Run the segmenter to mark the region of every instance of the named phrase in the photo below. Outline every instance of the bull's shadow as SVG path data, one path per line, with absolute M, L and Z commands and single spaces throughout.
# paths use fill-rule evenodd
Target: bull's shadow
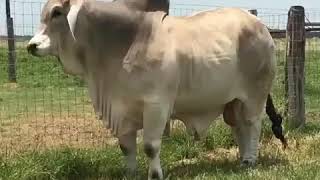
M 256 166 L 250 168 L 240 167 L 240 160 L 233 155 L 227 155 L 223 153 L 216 153 L 215 158 L 207 156 L 208 152 L 200 147 L 199 149 L 190 150 L 191 149 L 198 146 L 200 144 L 194 143 L 188 147 L 184 146 L 183 148 L 188 149 L 189 153 L 181 152 L 178 148 L 181 144 L 170 141 L 171 143 L 168 148 L 168 142 L 164 144 L 163 154 L 161 159 L 162 159 L 163 170 L 165 179 L 193 179 L 202 175 L 216 177 L 222 176 L 225 177 L 239 175 L 247 176 L 250 172 L 251 169 L 268 170 L 273 166 L 285 166 L 289 164 L 289 161 L 283 156 L 277 156 L 270 153 L 264 153 L 260 155 Z M 147 159 L 139 147 L 138 159 L 139 163 L 139 167 L 135 177 L 127 176 L 125 172 L 125 163 L 120 159 L 123 159 L 120 151 L 118 151 L 116 157 L 110 158 L 110 164 L 100 164 L 99 167 L 98 173 L 89 172 L 86 178 L 77 176 L 73 177 L 68 176 L 68 179 L 119 179 L 147 179 Z M 228 151 L 228 149 L 220 148 L 221 149 Z M 218 155 L 224 157 L 216 157 L 216 155 Z M 114 158 L 117 159 L 115 162 Z M 196 151 L 201 151 L 197 153 Z
M 247 168 L 245 167 L 240 167 L 240 160 L 228 160 L 228 156 L 220 160 L 213 160 L 203 159 L 195 163 L 191 164 L 182 164 L 173 168 L 165 169 L 165 176 L 169 179 L 185 178 L 192 179 L 199 176 L 199 175 L 203 175 L 210 176 L 210 175 L 215 176 L 218 174 L 223 175 L 231 175 L 235 174 L 244 175 L 248 174 L 250 169 L 254 169 L 267 170 L 272 166 L 277 165 L 281 166 L 286 165 L 289 163 L 287 159 L 283 159 L 282 157 L 278 157 L 267 155 L 263 155 L 265 156 L 260 156 L 257 165 L 254 167 Z

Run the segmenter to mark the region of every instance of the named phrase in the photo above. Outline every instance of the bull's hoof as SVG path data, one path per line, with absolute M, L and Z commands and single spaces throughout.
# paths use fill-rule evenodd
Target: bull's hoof
M 241 167 L 247 168 L 252 167 L 254 167 L 256 165 L 256 161 L 254 160 L 242 160 L 240 166 Z
M 163 178 L 163 176 L 162 171 L 153 170 L 155 171 L 151 171 L 151 175 L 150 173 L 149 176 L 148 180 L 162 180 Z
M 137 179 L 138 173 L 136 169 L 131 169 L 127 168 L 125 172 L 126 174 L 125 173 L 126 178 L 131 179 Z

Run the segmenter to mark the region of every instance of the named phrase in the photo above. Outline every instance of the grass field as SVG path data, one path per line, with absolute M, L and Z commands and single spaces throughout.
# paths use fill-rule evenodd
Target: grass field
M 176 129 L 170 138 L 164 140 L 162 148 L 161 157 L 165 175 L 167 179 L 308 179 L 312 180 L 320 178 L 319 167 L 320 169 L 320 149 L 318 148 L 320 144 L 320 128 L 318 123 L 309 122 L 303 131 L 291 132 L 288 134 L 289 138 L 290 148 L 285 151 L 281 150 L 280 145 L 277 141 L 270 137 L 270 132 L 265 128 L 261 144 L 258 165 L 254 168 L 245 169 L 239 167 L 239 162 L 237 158 L 237 152 L 230 135 L 229 129 L 223 124 L 218 125 L 214 128 L 211 128 L 207 139 L 198 143 L 194 143 L 190 137 L 186 136 L 184 131 Z M 44 151 L 39 151 L 20 154 L 14 157 L 7 159 L 0 159 L 0 179 L 91 179 L 125 179 L 123 168 L 124 164 L 120 150 L 117 146 L 109 146 L 102 148 L 62 148 Z M 140 143 L 138 152 L 139 168 L 137 179 L 145 179 L 147 170 L 147 161 L 142 151 L 142 147 Z
M 115 140 L 102 125 L 102 123 L 94 118 L 90 101 L 87 95 L 86 85 L 78 78 L 65 75 L 58 62 L 51 58 L 35 58 L 27 54 L 22 44 L 18 44 L 17 57 L 17 75 L 18 83 L 14 84 L 7 83 L 7 52 L 4 46 L 0 46 L 0 179 L 120 179 L 124 177 L 122 156 Z M 320 97 L 320 85 L 318 81 L 320 77 L 320 39 L 314 39 L 307 42 L 305 99 L 306 103 L 307 123 L 304 129 L 293 131 L 286 131 L 289 140 L 290 148 L 283 152 L 280 143 L 272 137 L 269 119 L 264 121 L 263 132 L 261 143 L 260 159 L 256 168 L 245 169 L 238 166 L 237 152 L 228 127 L 221 120 L 211 127 L 205 140 L 195 143 L 178 124 L 174 129 L 171 137 L 164 140 L 162 151 L 162 163 L 167 179 L 307 179 L 319 179 L 320 157 L 320 123 L 318 119 L 320 115 L 319 101 Z M 284 75 L 285 41 L 277 40 L 278 75 L 272 92 L 279 112 L 284 112 Z M 139 171 L 137 179 L 145 179 L 147 162 L 140 143 L 139 148 Z

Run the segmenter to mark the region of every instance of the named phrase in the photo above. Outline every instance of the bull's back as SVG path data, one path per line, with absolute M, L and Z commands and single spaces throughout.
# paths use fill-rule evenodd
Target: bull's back
M 212 106 L 213 107 L 225 104 L 236 98 L 241 98 L 248 95 L 245 87 L 248 83 L 244 81 L 248 80 L 247 76 L 258 75 L 257 69 L 261 69 L 261 66 L 267 66 L 269 59 L 259 59 L 264 53 L 251 46 L 255 43 L 247 42 L 246 38 L 261 42 L 264 46 L 268 46 L 268 36 L 264 30 L 264 25 L 259 22 L 256 18 L 248 13 L 238 9 L 227 8 L 212 11 L 202 12 L 189 17 L 184 17 L 169 19 L 168 23 L 172 25 L 170 32 L 175 44 L 177 61 L 179 65 L 180 80 L 179 93 L 176 105 L 187 106 L 184 104 L 193 104 L 198 107 Z M 245 53 L 254 53 L 253 57 L 244 58 L 239 56 L 246 56 Z M 249 71 L 255 71 L 251 74 L 248 74 Z

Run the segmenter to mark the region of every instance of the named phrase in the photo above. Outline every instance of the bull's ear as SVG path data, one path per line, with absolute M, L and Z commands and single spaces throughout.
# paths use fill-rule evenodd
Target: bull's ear
M 63 6 L 65 9 L 69 9 L 69 11 L 67 15 L 67 19 L 70 31 L 71 34 L 74 40 L 75 40 L 74 32 L 75 30 L 75 26 L 77 21 L 78 13 L 81 7 L 81 3 L 71 3 L 70 0 L 64 0 L 63 2 Z

